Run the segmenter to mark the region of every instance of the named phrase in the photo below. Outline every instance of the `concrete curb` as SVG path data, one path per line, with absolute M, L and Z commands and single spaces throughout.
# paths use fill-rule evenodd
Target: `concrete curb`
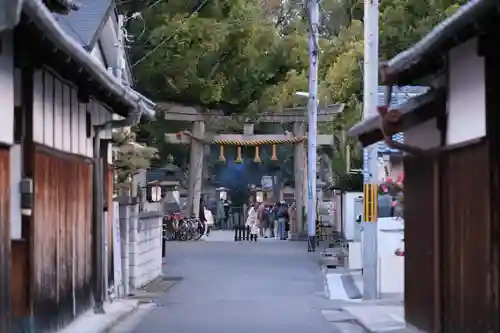
M 63 329 L 58 331 L 57 333 L 109 333 L 118 323 L 134 313 L 138 309 L 140 302 L 136 300 L 126 299 L 120 299 L 110 303 L 105 303 L 104 306 L 105 314 L 95 314 L 93 310 L 90 310 L 84 313 L 73 321 L 70 325 Z
M 330 299 L 330 295 L 331 295 L 327 277 L 328 269 L 325 265 L 320 264 L 320 270 L 323 276 L 324 288 L 324 292 L 327 299 Z
M 350 299 L 360 299 L 363 297 L 362 293 L 359 289 L 355 282 L 353 277 L 350 273 L 346 273 L 341 275 L 341 279 L 343 284 L 344 289 Z
M 108 323 L 101 331 L 94 333 L 108 333 L 120 322 L 124 320 L 128 317 L 134 314 L 139 308 L 140 302 L 136 300 L 135 306 L 131 307 L 129 311 L 124 312 L 117 317 L 113 320 Z

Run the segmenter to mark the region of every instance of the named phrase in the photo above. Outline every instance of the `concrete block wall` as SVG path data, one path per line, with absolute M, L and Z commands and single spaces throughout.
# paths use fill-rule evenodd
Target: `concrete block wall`
M 162 214 L 159 212 L 138 212 L 138 205 L 128 198 L 119 198 L 119 207 L 122 265 L 122 280 L 128 282 L 123 284 L 119 291 L 119 296 L 128 294 L 152 281 L 161 274 L 162 264 Z
M 139 288 L 149 283 L 161 274 L 162 262 L 162 215 L 158 212 L 147 212 L 143 211 L 131 217 L 129 222 L 130 242 L 129 240 L 130 283 L 131 289 Z

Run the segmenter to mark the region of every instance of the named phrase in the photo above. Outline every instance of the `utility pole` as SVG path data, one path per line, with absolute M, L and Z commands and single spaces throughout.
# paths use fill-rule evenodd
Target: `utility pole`
M 369 117 L 377 112 L 378 72 L 378 42 L 379 28 L 378 24 L 379 6 L 379 0 L 364 0 L 364 74 L 363 115 L 365 119 Z M 363 230 L 363 241 L 362 245 L 363 259 L 363 298 L 367 300 L 373 300 L 379 298 L 378 277 L 378 255 L 377 232 L 377 222 L 370 221 L 368 217 L 364 215 Z M 376 145 L 372 145 L 364 149 L 363 160 L 364 184 L 377 184 L 377 153 Z M 365 196 L 364 201 L 369 200 Z
M 310 59 L 309 68 L 309 89 L 308 112 L 308 188 L 307 219 L 308 241 L 308 252 L 315 252 L 316 248 L 316 192 L 316 165 L 317 151 L 316 153 L 317 127 L 318 91 L 318 56 L 319 54 L 318 45 L 319 5 L 318 0 L 307 0 L 309 27 L 309 55 Z
M 124 50 L 125 47 L 124 42 L 124 22 L 125 20 L 124 15 L 119 14 L 118 17 L 117 48 L 118 46 L 117 59 L 117 66 L 115 75 L 122 84 L 123 80 L 123 70 L 124 66 L 123 64 L 125 51 Z

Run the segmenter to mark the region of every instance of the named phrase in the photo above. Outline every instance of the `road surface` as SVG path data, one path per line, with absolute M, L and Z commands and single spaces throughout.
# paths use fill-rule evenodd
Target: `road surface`
M 233 333 L 269 333 L 274 332 L 301 333 L 339 333 L 333 323 L 326 321 L 320 310 L 331 308 L 331 301 L 326 299 L 324 291 L 324 281 L 314 254 L 307 253 L 306 244 L 286 241 L 264 240 L 254 243 L 230 241 L 231 234 L 226 232 L 213 233 L 209 241 L 174 243 L 168 244 L 167 264 L 165 268 L 165 276 L 182 276 L 183 280 L 156 300 L 157 306 L 141 318 L 133 333 L 178 333 Z

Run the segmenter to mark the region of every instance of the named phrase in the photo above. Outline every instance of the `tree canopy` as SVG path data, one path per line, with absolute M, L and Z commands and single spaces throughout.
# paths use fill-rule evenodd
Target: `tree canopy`
M 175 101 L 181 103 L 222 110 L 228 113 L 255 113 L 272 108 L 278 110 L 284 107 L 305 105 L 306 101 L 302 98 L 295 96 L 294 92 L 307 90 L 308 63 L 307 35 L 308 23 L 303 1 L 299 0 L 177 0 L 145 2 L 136 0 L 125 0 L 120 6 L 121 10 L 130 13 L 140 11 L 143 15 L 143 20 L 129 20 L 127 28 L 131 35 L 140 37 L 130 44 L 136 77 L 139 88 L 157 101 Z M 363 32 L 363 1 L 351 0 L 321 0 L 319 92 L 321 103 L 343 102 L 348 106 L 333 122 L 319 126 L 320 132 L 339 134 L 361 119 L 362 103 Z M 465 0 L 380 0 L 380 58 L 386 59 L 407 48 L 432 29 L 434 25 L 455 11 Z M 163 134 L 169 127 L 178 125 L 160 122 L 143 127 L 143 132 L 147 132 L 149 141 L 156 140 L 157 145 L 163 145 Z

